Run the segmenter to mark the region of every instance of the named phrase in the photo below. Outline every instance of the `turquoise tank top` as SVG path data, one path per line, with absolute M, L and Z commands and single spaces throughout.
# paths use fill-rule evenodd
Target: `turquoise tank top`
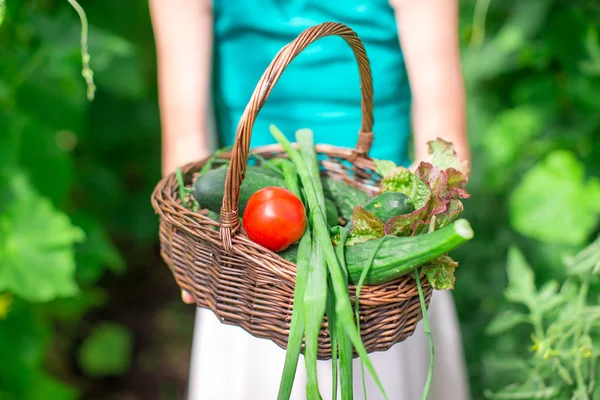
M 372 68 L 374 96 L 374 140 L 370 157 L 392 160 L 401 165 L 408 165 L 408 144 L 410 129 L 410 89 L 399 41 L 394 11 L 386 0 L 214 0 L 214 100 L 220 145 L 224 146 L 233 145 L 238 122 L 259 79 L 278 51 L 304 30 L 319 23 L 331 21 L 344 23 L 357 32 L 365 46 Z M 355 147 L 360 123 L 360 91 L 358 69 L 352 51 L 345 41 L 338 37 L 327 37 L 318 40 L 305 49 L 287 68 L 273 89 L 254 126 L 251 147 L 274 143 L 268 128 L 273 123 L 292 140 L 297 129 L 308 128 L 313 130 L 316 142 L 348 147 Z

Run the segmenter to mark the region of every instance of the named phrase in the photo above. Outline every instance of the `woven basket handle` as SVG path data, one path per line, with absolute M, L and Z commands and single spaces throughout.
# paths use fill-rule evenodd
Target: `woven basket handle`
M 326 22 L 307 29 L 300 34 L 296 39 L 281 49 L 261 77 L 239 122 L 225 184 L 223 202 L 220 215 L 221 219 L 220 228 L 221 238 L 227 251 L 232 251 L 232 233 L 239 229 L 238 204 L 240 187 L 245 175 L 252 130 L 257 116 L 263 106 L 275 84 L 291 61 L 307 47 L 318 39 L 329 36 L 338 36 L 344 39 L 352 49 L 358 64 L 360 77 L 362 120 L 357 144 L 354 153 L 356 157 L 366 157 L 371 147 L 373 139 L 372 127 L 373 119 L 372 80 L 370 66 L 363 44 L 355 32 L 344 24 L 338 23 Z

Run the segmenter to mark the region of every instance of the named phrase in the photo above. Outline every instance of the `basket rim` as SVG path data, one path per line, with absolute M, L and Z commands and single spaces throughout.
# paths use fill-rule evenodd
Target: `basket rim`
M 217 247 L 222 247 L 223 243 L 220 239 L 220 231 L 215 230 L 210 227 L 220 228 L 221 224 L 202 214 L 203 208 L 196 212 L 187 209 L 181 204 L 177 190 L 178 184 L 175 172 L 171 172 L 160 180 L 153 191 L 151 197 L 151 202 L 156 214 L 171 224 L 178 222 L 178 226 L 187 233 L 197 238 L 208 242 Z M 250 262 L 254 261 L 250 253 L 260 250 L 262 260 L 275 265 L 266 265 L 266 270 L 285 282 L 294 283 L 296 274 L 296 265 L 280 256 L 280 255 L 265 248 L 250 240 L 242 229 L 231 238 L 233 246 L 230 250 L 235 254 L 242 257 Z M 354 153 L 354 149 L 346 147 L 327 144 L 316 144 L 316 154 L 349 159 Z M 192 177 L 214 156 L 210 155 L 200 160 L 187 163 L 180 168 L 186 185 L 194 181 Z M 269 153 L 284 155 L 285 151 L 281 145 L 276 144 L 253 147 L 251 155 Z M 375 167 L 372 158 L 357 158 L 353 163 L 354 168 L 374 171 Z M 362 186 L 352 179 L 340 180 L 366 192 Z M 189 221 L 191 227 L 174 220 L 174 215 L 181 217 Z M 230 159 L 232 152 L 227 151 L 219 154 L 218 159 Z M 199 238 L 198 233 L 199 228 L 204 233 L 211 232 L 207 237 Z M 371 192 L 376 192 L 376 188 L 372 188 Z

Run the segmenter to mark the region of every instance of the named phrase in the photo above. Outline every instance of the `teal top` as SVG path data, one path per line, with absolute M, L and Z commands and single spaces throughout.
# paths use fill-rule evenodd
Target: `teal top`
M 341 22 L 353 29 L 364 43 L 372 68 L 374 96 L 374 141 L 370 155 L 375 158 L 388 159 L 404 165 L 409 163 L 407 150 L 410 130 L 410 89 L 399 41 L 394 11 L 387 0 L 214 0 L 214 97 L 220 144 L 226 146 L 233 144 L 238 122 L 259 79 L 278 51 L 305 29 L 322 22 Z M 360 90 L 358 68 L 352 51 L 343 39 L 336 37 L 327 37 L 318 40 L 305 49 L 287 68 L 273 89 L 254 126 L 251 147 L 274 143 L 268 128 L 273 123 L 292 140 L 297 129 L 308 128 L 313 130 L 316 142 L 348 147 L 355 147 L 360 123 Z

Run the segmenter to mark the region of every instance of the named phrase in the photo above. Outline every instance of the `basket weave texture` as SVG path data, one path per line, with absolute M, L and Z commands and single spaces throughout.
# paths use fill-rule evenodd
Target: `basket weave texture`
M 291 61 L 309 45 L 320 38 L 328 36 L 339 36 L 347 42 L 356 57 L 360 74 L 362 119 L 356 149 L 350 149 L 321 144 L 316 146 L 323 174 L 350 184 L 372 195 L 376 194 L 379 180 L 373 162 L 368 156 L 372 141 L 373 109 L 371 71 L 364 47 L 354 31 L 341 23 L 322 23 L 306 30 L 277 54 L 259 81 L 240 120 L 232 151 L 219 156 L 230 160 L 226 179 L 224 196 L 219 223 L 206 216 L 206 211 L 192 212 L 182 206 L 175 174 L 166 175 L 157 185 L 151 199 L 153 207 L 159 216 L 161 255 L 173 274 L 178 286 L 192 295 L 198 307 L 210 309 L 216 314 L 222 323 L 239 326 L 255 337 L 271 340 L 281 347 L 286 349 L 292 311 L 296 269 L 294 264 L 249 240 L 240 225 L 237 206 L 240 186 L 244 178 L 253 124 L 274 85 Z M 384 351 L 411 336 L 417 323 L 422 318 L 416 282 L 410 274 L 384 284 L 363 286 L 359 297 L 360 323 L 363 342 L 368 352 Z M 325 317 L 319 339 L 318 359 L 331 359 L 331 347 L 327 321 Z M 286 156 L 279 144 L 252 148 L 252 153 L 267 159 Z M 207 160 L 182 166 L 185 184 L 190 185 L 194 177 Z M 428 306 L 432 290 L 424 276 L 421 280 Z M 349 286 L 350 297 L 354 304 L 355 286 Z

